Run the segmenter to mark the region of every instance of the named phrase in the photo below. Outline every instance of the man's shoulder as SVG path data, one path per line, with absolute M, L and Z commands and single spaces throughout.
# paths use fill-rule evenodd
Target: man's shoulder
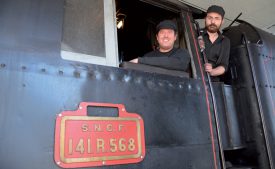
M 230 39 L 227 37 L 223 35 L 222 34 L 223 40 L 223 42 L 227 44 L 228 45 L 230 45 Z
M 221 35 L 223 40 L 230 42 L 230 39 L 226 36 L 222 34 Z
M 189 51 L 188 53 L 187 49 L 181 48 L 176 48 L 175 51 L 176 49 L 176 53 L 181 54 L 189 55 Z
M 177 48 L 175 49 L 179 52 L 187 52 L 187 49 L 183 48 Z
M 158 50 L 154 50 L 152 51 L 151 51 L 143 55 L 143 57 L 155 57 L 159 55 L 158 52 L 159 54 Z

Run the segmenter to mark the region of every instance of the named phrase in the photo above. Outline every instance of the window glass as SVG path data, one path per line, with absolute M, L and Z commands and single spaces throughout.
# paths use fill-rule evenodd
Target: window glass
M 64 7 L 63 32 L 62 40 L 61 45 L 61 57 L 65 59 L 103 65 L 116 66 L 118 65 L 117 50 L 116 35 L 115 8 L 114 1 L 110 0 L 65 0 Z
M 63 31 L 62 44 L 61 46 L 62 50 L 76 53 L 80 53 L 89 55 L 93 55 L 101 57 L 106 57 L 105 51 L 104 34 L 104 1 L 100 0 L 66 0 L 65 3 L 64 21 L 63 26 Z

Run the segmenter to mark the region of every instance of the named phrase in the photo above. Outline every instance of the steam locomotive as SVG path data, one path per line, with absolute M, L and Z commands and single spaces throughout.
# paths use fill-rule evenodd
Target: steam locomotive
M 228 71 L 224 76 L 222 82 L 210 82 L 203 68 L 204 63 L 198 45 L 196 20 L 203 18 L 206 13 L 176 0 L 91 0 L 2 0 L 0 10 L 0 82 L 0 169 L 38 169 L 77 168 L 128 169 L 217 169 L 221 168 L 236 169 L 273 169 L 275 160 L 275 138 L 274 73 L 274 52 L 275 36 L 239 20 L 237 25 L 224 29 L 222 33 L 231 40 L 230 62 Z M 163 19 L 173 19 L 177 24 L 179 31 L 176 45 L 189 51 L 191 58 L 190 70 L 188 73 L 144 65 L 126 63 L 132 59 L 142 55 L 155 47 L 155 25 Z

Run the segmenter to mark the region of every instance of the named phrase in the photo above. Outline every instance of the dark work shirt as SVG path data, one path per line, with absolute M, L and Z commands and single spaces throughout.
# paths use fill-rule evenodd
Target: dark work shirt
M 204 30 L 203 35 L 204 40 L 205 44 L 205 53 L 208 60 L 208 62 L 212 64 L 213 68 L 215 68 L 219 66 L 223 66 L 225 69 L 226 72 L 227 70 L 229 61 L 230 47 L 230 40 L 226 37 L 220 34 L 220 31 L 218 37 L 213 43 L 209 40 L 209 36 L 206 30 Z M 219 81 L 219 77 L 214 78 L 213 76 L 212 80 L 217 81 Z
M 208 61 L 208 62 L 212 64 L 213 68 L 217 67 L 218 66 L 222 66 L 227 70 L 229 60 L 230 48 L 230 40 L 226 37 L 222 35 L 219 32 L 219 35 L 217 39 L 216 39 L 213 44 L 209 39 L 209 36 L 207 32 L 205 31 L 204 30 L 203 39 L 204 37 L 205 46 L 205 50 Z
M 158 50 L 152 51 L 146 54 L 142 57 L 139 57 L 138 59 L 138 63 L 150 65 L 173 70 L 178 70 L 187 71 L 189 67 L 190 61 L 190 56 L 187 50 L 179 48 L 173 48 L 171 51 L 167 52 L 161 52 Z

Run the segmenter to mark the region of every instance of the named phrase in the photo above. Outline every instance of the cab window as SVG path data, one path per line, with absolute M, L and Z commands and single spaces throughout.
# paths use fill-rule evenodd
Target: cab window
M 189 42 L 186 38 L 187 35 L 181 14 L 180 9 L 169 8 L 166 4 L 158 4 L 162 2 L 146 0 L 133 0 L 129 1 L 121 0 L 65 0 L 63 27 L 63 33 L 61 47 L 61 57 L 64 59 L 102 65 L 118 67 L 131 60 L 138 57 L 142 57 L 146 53 L 156 49 L 158 46 L 156 38 L 156 27 L 159 22 L 166 19 L 173 20 L 177 25 L 178 31 L 178 35 L 175 47 L 183 48 L 188 50 L 192 59 Z M 148 68 L 142 67 L 138 70 L 145 71 L 152 70 L 158 68 Z M 192 76 L 191 65 L 188 77 Z M 166 70 L 161 70 L 161 72 L 166 72 Z M 159 73 L 158 69 L 155 73 Z
M 176 74 L 176 75 L 184 73 L 168 70 L 164 70 L 159 67 L 153 66 L 155 67 L 139 64 L 132 64 L 128 62 L 133 59 L 144 56 L 144 54 L 157 49 L 158 45 L 156 37 L 156 27 L 158 23 L 164 20 L 171 20 L 175 22 L 177 26 L 178 32 L 177 39 L 174 46 L 177 47 L 186 49 L 188 51 L 190 50 L 186 38 L 186 32 L 182 17 L 181 16 L 180 10 L 174 10 L 165 5 L 155 4 L 155 1 L 146 1 L 147 3 L 142 2 L 138 0 L 125 1 L 123 0 L 116 0 L 116 6 L 117 24 L 123 21 L 123 26 L 118 25 L 117 29 L 118 43 L 118 50 L 120 63 L 121 67 L 129 69 L 134 69 L 149 72 L 170 74 L 172 71 L 171 75 Z M 190 68 L 188 73 L 183 76 L 192 77 L 191 65 L 190 63 Z

